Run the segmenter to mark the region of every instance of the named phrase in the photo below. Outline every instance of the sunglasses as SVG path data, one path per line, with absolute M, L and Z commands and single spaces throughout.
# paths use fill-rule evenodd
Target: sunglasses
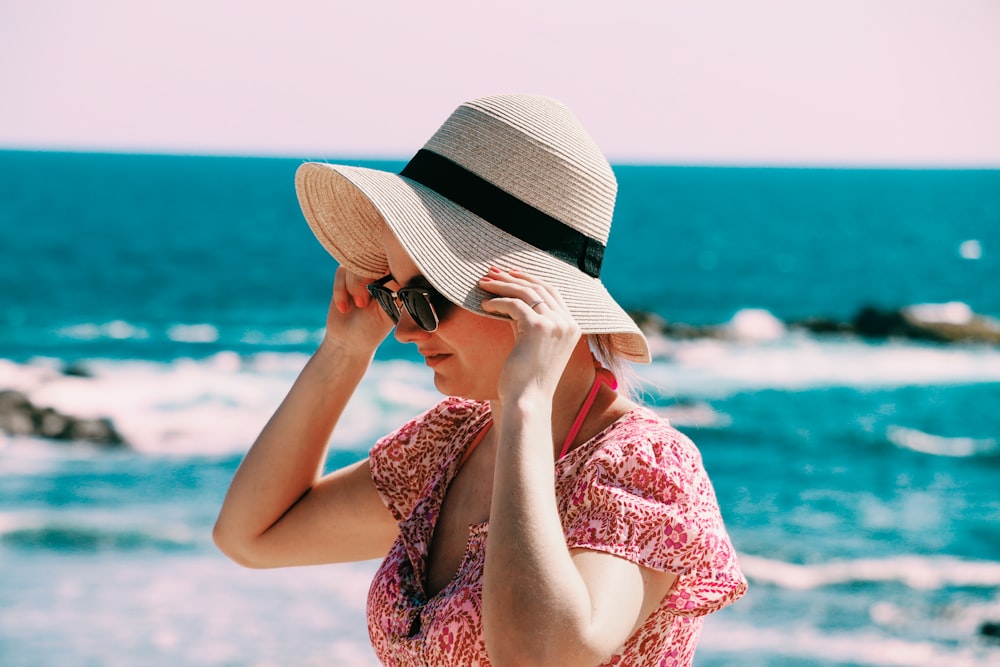
M 403 287 L 394 292 L 384 285 L 394 278 L 390 274 L 366 286 L 368 291 L 394 323 L 398 324 L 401 314 L 400 303 L 419 328 L 427 332 L 433 332 L 437 330 L 440 321 L 439 312 L 444 315 L 450 303 L 439 293 L 431 287 Z

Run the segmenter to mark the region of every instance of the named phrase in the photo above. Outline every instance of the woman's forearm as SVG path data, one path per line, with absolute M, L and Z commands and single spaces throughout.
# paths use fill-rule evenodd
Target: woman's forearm
M 574 565 L 565 541 L 554 492 L 554 458 L 552 449 L 551 402 L 523 397 L 516 405 L 505 405 L 499 426 L 500 443 L 498 449 L 492 501 L 483 588 L 483 617 L 486 645 L 494 664 L 587 664 L 576 660 L 587 655 L 585 641 L 591 616 L 591 601 L 585 583 Z M 583 651 L 583 656 L 570 656 L 566 650 Z
M 253 543 L 280 519 L 315 484 L 322 474 L 329 440 L 334 428 L 370 363 L 372 354 L 358 354 L 340 346 L 325 343 L 309 360 L 286 397 L 262 431 L 240 466 L 229 488 L 215 527 L 214 536 L 219 548 L 239 562 L 252 561 Z

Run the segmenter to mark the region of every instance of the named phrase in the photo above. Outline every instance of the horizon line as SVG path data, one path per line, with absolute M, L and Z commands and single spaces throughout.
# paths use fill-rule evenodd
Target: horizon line
M 685 168 L 841 170 L 902 171 L 1000 171 L 1000 158 L 995 162 L 984 162 L 947 160 L 919 162 L 884 160 L 880 161 L 843 161 L 827 160 L 787 161 L 776 159 L 759 159 L 733 158 L 726 160 L 711 160 L 700 158 L 617 158 L 606 156 L 613 167 L 644 167 Z M 116 148 L 105 147 L 16 145 L 0 144 L 0 153 L 44 153 L 48 154 L 165 157 L 192 157 L 199 158 L 299 160 L 303 162 L 354 163 L 406 163 L 410 157 L 372 153 L 368 154 L 346 153 L 333 156 L 327 152 L 322 158 L 307 154 L 279 151 L 238 151 L 230 152 L 203 150 L 174 150 L 158 147 Z

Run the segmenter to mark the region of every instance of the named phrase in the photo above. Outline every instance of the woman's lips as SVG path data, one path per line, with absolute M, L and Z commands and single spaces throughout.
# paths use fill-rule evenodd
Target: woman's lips
M 426 365 L 430 367 L 434 367 L 447 359 L 452 355 L 446 354 L 423 354 L 425 361 Z

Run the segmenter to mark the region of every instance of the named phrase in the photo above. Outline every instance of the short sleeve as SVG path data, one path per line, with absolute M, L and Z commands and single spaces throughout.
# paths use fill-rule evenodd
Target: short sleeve
M 671 613 L 696 617 L 718 610 L 743 595 L 747 586 L 722 519 L 713 488 L 694 443 L 651 412 L 643 410 L 581 449 L 572 471 L 558 482 L 568 493 L 559 495 L 568 546 L 606 552 L 655 570 L 677 573 L 678 580 L 663 603 Z
M 439 473 L 444 462 L 455 453 L 452 449 L 463 446 L 462 432 L 469 428 L 469 424 L 488 409 L 482 403 L 449 397 L 395 431 L 378 440 L 369 452 L 371 475 L 380 496 L 397 520 L 403 520 L 408 516 L 425 488 Z

